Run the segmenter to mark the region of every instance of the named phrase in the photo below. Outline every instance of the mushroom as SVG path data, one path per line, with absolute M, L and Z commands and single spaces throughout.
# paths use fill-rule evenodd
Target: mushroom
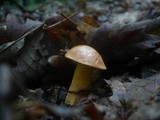
M 106 68 L 106 67 L 103 61 L 101 56 L 100 55 L 96 50 L 89 46 L 85 45 L 79 45 L 70 49 L 65 55 L 65 57 L 77 62 L 78 62 L 78 64 L 75 70 L 73 77 L 72 82 L 69 89 L 70 92 L 68 92 L 66 97 L 65 102 L 66 104 L 73 105 L 77 103 L 80 99 L 84 97 L 84 96 L 75 93 L 78 92 L 82 90 L 86 90 L 89 87 L 93 81 L 93 77 L 94 71 L 96 71 L 100 69 L 105 70 Z

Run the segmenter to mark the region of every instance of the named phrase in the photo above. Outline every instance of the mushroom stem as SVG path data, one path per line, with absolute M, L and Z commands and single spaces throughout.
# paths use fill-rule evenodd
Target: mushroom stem
M 93 72 L 95 68 L 85 65 L 78 63 L 78 64 L 74 73 L 74 74 L 71 85 L 69 89 L 69 91 L 76 92 L 78 92 L 82 90 L 86 90 L 91 84 L 92 80 Z M 68 93 L 66 98 L 65 101 L 66 104 L 73 105 L 77 103 L 80 99 L 84 97 L 84 96 L 79 94 L 73 93 Z

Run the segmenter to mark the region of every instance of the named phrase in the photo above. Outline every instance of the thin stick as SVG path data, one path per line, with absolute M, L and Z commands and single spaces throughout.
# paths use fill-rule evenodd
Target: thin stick
M 75 25 L 77 26 L 77 23 L 76 23 L 68 17 L 66 16 L 62 13 L 61 12 L 61 16 L 62 16 L 67 19 L 67 20 L 71 22 Z
M 49 26 L 46 28 L 43 29 L 48 29 L 62 23 L 63 22 L 71 18 L 72 18 L 78 14 L 80 13 L 78 12 L 68 17 L 64 17 L 66 18 L 54 24 Z

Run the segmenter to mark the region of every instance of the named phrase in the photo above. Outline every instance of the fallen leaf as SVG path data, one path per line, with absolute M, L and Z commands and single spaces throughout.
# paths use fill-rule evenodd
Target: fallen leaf
M 137 119 L 142 120 L 158 120 L 160 117 L 160 104 L 158 103 L 154 103 L 147 105 L 143 105 L 139 106 L 139 107 L 129 118 L 129 120 L 139 120 Z
M 6 23 L 7 27 L 6 34 L 9 36 L 7 36 L 10 41 L 12 41 L 16 40 L 29 31 L 30 31 L 38 26 L 42 25 L 44 23 L 37 21 L 35 21 L 28 19 L 24 22 L 23 22 L 17 17 L 11 14 L 8 14 L 6 18 Z
M 89 103 L 85 105 L 84 108 L 83 108 L 86 113 L 90 119 L 91 120 L 103 120 L 103 115 L 102 114 L 93 103 Z
M 126 102 L 130 102 L 135 105 L 133 106 L 138 106 L 145 103 L 149 102 L 153 99 L 151 98 L 156 98 L 157 93 L 158 91 L 157 86 L 158 86 L 160 82 L 155 81 L 158 79 L 154 79 L 152 76 L 152 78 L 144 79 L 130 78 L 130 82 L 121 82 L 121 79 L 119 78 L 111 78 L 113 79 L 107 82 L 110 82 L 113 93 L 113 94 L 109 99 L 115 104 L 119 106 L 121 106 L 121 100 L 123 100 L 123 98 Z
M 83 22 L 78 22 L 77 24 L 77 28 L 80 32 L 87 33 L 88 33 L 92 30 L 96 28 L 92 26 L 82 21 Z
M 83 19 L 84 22 L 92 26 L 93 27 L 98 28 L 96 27 L 100 27 L 99 26 L 98 22 L 91 17 L 87 16 L 84 16 Z

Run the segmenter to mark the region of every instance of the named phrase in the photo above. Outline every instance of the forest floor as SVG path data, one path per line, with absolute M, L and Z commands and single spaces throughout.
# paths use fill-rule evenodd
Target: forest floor
M 36 3 L 33 7 L 29 4 L 25 6 L 18 4 L 13 0 L 0 2 L 0 77 L 0 120 L 88 120 L 156 120 L 160 119 L 160 35 L 160 1 L 158 0 L 96 0 L 77 0 L 55 1 L 40 3 Z M 87 45 L 92 47 L 98 51 L 105 63 L 107 70 L 100 71 L 100 74 L 93 73 L 95 81 L 87 88 L 79 91 L 68 91 L 77 63 L 66 58 L 65 54 L 68 50 L 77 45 Z M 75 104 L 71 106 L 65 103 L 66 95 L 70 92 L 84 97 Z M 81 75 L 82 79 L 86 76 Z

